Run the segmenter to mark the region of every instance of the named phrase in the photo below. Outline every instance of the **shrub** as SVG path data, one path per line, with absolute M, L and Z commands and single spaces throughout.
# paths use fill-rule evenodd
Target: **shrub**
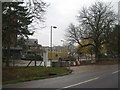
M 24 58 L 21 59 L 30 60 L 43 60 L 42 56 L 41 55 L 31 54 L 26 54 Z

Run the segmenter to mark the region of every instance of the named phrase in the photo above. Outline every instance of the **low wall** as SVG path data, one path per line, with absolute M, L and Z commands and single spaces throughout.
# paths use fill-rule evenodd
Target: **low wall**
M 68 67 L 69 66 L 69 62 L 67 61 L 62 61 L 60 62 L 52 62 L 52 67 Z

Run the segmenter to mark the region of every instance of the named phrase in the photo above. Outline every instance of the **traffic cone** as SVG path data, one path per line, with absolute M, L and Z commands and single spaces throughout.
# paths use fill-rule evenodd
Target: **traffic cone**
M 80 62 L 78 60 L 78 66 L 80 66 Z
M 82 61 L 80 61 L 80 65 L 82 65 Z
M 76 61 L 75 60 L 76 66 L 78 66 L 78 62 Z
M 73 66 L 76 66 L 76 64 L 77 63 L 73 62 Z

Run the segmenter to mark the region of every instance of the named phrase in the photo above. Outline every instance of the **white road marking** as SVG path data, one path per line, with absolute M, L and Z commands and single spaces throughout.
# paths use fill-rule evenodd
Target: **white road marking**
M 120 70 L 118 71 L 112 72 L 112 74 L 118 73 Z
M 97 78 L 90 79 L 76 84 L 70 85 L 62 88 L 68 88 L 79 85 L 85 83 L 95 80 L 96 80 L 100 77 L 95 77 Z

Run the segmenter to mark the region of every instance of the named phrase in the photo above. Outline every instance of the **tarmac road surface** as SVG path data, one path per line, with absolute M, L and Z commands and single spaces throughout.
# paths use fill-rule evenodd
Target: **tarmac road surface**
M 118 82 L 120 78 L 118 78 L 118 72 L 119 74 L 118 65 L 87 65 L 85 66 L 71 67 L 72 70 L 73 68 L 73 72 L 71 74 L 59 77 L 52 78 L 39 80 L 35 80 L 31 81 L 23 82 L 15 84 L 11 84 L 3 85 L 3 88 L 57 88 L 57 90 L 71 88 L 118 88 Z

